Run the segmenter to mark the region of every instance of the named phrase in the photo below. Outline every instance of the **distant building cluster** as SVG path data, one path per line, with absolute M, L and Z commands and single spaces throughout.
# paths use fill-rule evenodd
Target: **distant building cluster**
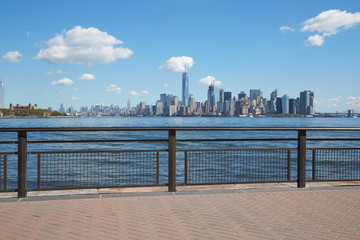
M 177 96 L 170 94 L 163 93 L 153 106 L 142 101 L 131 109 L 130 100 L 128 100 L 126 109 L 118 106 L 113 106 L 96 105 L 89 107 L 81 107 L 79 112 L 75 111 L 72 107 L 65 109 L 61 103 L 59 112 L 71 115 L 100 116 L 245 116 L 271 114 L 286 114 L 309 115 L 314 115 L 314 92 L 306 90 L 300 93 L 299 97 L 295 98 L 289 98 L 286 94 L 280 97 L 278 91 L 274 90 L 270 95 L 269 99 L 264 98 L 260 89 L 251 89 L 249 95 L 243 91 L 234 96 L 232 92 L 222 89 L 216 90 L 214 83 L 210 84 L 207 90 L 207 100 L 204 102 L 196 102 L 192 94 L 189 93 L 189 76 L 186 70 L 182 75 L 182 95 L 181 99 Z

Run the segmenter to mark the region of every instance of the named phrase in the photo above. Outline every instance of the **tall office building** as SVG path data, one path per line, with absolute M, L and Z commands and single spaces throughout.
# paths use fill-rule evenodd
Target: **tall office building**
M 230 92 L 224 92 L 224 101 L 226 101 L 231 102 L 232 98 L 231 95 L 232 97 L 232 93 Z
M 250 100 L 257 100 L 257 97 L 260 96 L 260 92 L 262 92 L 258 89 L 250 89 Z
M 4 88 L 4 82 L 1 78 L 0 81 L 0 108 L 5 108 L 5 103 Z
M 289 97 L 285 94 L 282 98 L 282 113 L 285 114 L 289 114 Z
M 300 92 L 300 114 L 305 115 L 313 115 L 314 113 L 314 92 L 308 91 L 310 90 L 304 90 L 306 91 Z
M 210 86 L 209 86 L 207 98 L 208 102 L 210 106 L 209 106 L 211 111 L 212 111 L 214 106 L 215 106 L 215 100 L 214 85 L 212 82 Z
M 185 106 L 189 106 L 189 79 L 187 71 L 185 71 L 182 75 L 182 104 Z

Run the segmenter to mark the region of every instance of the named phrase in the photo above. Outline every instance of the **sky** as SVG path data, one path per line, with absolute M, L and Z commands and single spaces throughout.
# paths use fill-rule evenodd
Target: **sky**
M 258 1 L 219 0 L 175 1 L 146 0 L 116 1 L 30 1 L 2 0 L 0 4 L 0 78 L 5 82 L 5 105 L 36 103 L 41 108 L 59 109 L 61 102 L 67 108 L 71 106 L 75 108 L 100 104 L 125 106 L 128 98 L 133 106 L 144 100 L 147 104 L 155 104 L 161 93 L 173 94 L 181 97 L 181 76 L 186 67 L 188 72 L 190 92 L 197 101 L 205 102 L 208 86 L 211 82 L 236 96 L 241 90 L 249 93 L 249 89 L 261 89 L 265 98 L 269 98 L 271 92 L 277 89 L 280 96 L 286 94 L 291 98 L 299 97 L 301 91 L 310 90 L 315 93 L 315 112 L 342 112 L 352 109 L 360 113 L 360 0 L 336 1 L 327 0 L 307 1 Z

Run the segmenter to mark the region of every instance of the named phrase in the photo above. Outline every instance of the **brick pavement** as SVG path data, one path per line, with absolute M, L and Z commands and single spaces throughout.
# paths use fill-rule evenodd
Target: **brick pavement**
M 305 189 L 293 191 L 262 191 L 228 192 L 224 191 L 211 194 L 194 192 L 143 196 L 121 195 L 114 197 L 108 197 L 104 194 L 96 198 L 84 199 L 58 200 L 14 202 L 0 202 L 0 239 L 7 239 L 340 239 L 360 239 L 360 187 L 338 188 L 314 190 Z

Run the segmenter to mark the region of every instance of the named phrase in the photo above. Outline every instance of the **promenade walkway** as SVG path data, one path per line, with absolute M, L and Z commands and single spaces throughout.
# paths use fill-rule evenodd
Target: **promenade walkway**
M 190 188 L 178 187 L 178 192 L 170 193 L 161 190 L 145 193 L 111 193 L 116 190 L 102 190 L 94 192 L 91 190 L 77 191 L 86 194 L 80 195 L 51 196 L 36 196 L 43 193 L 30 193 L 28 198 L 21 200 L 0 194 L 0 233 L 0 239 L 340 239 L 360 239 L 360 186 L 314 186 L 303 189 L 299 189 L 288 186 L 265 188 L 255 188 L 251 186 L 246 188 L 235 187 L 228 189 L 219 187 L 204 191 L 204 187 Z

